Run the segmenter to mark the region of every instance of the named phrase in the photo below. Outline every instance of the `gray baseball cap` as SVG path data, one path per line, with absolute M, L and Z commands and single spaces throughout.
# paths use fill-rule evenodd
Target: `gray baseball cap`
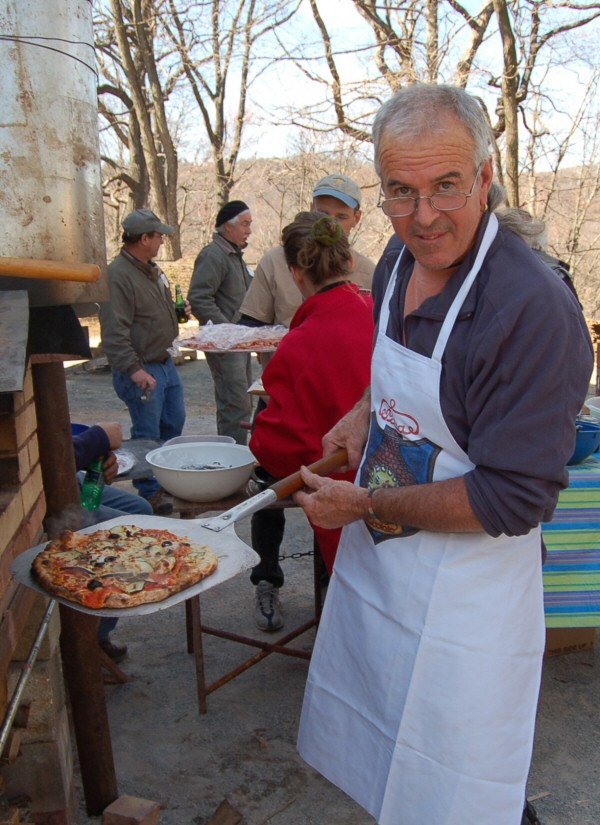
M 123 229 L 131 235 L 135 235 L 147 233 L 156 232 L 166 235 L 172 235 L 174 231 L 173 227 L 162 222 L 155 213 L 148 209 L 139 209 L 132 212 L 125 217 L 123 221 Z
M 345 175 L 341 174 L 337 174 L 324 177 L 317 183 L 313 191 L 313 198 L 321 196 L 331 196 L 341 201 L 352 208 L 356 208 L 360 206 L 362 195 L 361 191 L 357 184 L 352 179 Z

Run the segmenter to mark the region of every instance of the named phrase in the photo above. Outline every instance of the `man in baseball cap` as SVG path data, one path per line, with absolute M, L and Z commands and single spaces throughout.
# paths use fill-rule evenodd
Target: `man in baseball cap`
M 242 323 L 267 325 L 274 324 L 289 325 L 294 314 L 302 302 L 302 297 L 289 272 L 281 245 L 268 251 L 259 262 L 253 280 L 241 306 Z M 360 207 L 362 196 L 360 188 L 355 181 L 343 174 L 333 174 L 321 178 L 314 187 L 311 208 L 322 211 L 338 220 L 347 236 L 359 225 L 362 214 Z M 375 266 L 372 261 L 352 248 L 353 269 L 350 275 L 351 280 L 366 289 L 370 289 Z
M 359 209 L 362 198 L 362 194 L 360 189 L 354 180 L 343 174 L 327 175 L 319 181 L 314 188 L 313 193 L 313 199 L 325 196 L 332 197 L 344 203 L 353 209 Z
M 129 235 L 140 235 L 146 233 L 158 233 L 169 236 L 173 235 L 174 231 L 173 227 L 162 222 L 155 213 L 148 209 L 138 209 L 127 215 L 123 221 L 123 229 Z
M 115 391 L 128 408 L 131 420 L 131 437 L 162 441 L 181 435 L 185 420 L 183 388 L 171 354 L 172 343 L 178 334 L 178 325 L 168 278 L 154 260 L 163 243 L 163 236 L 174 234 L 174 229 L 149 209 L 137 209 L 123 219 L 123 248 L 108 268 L 110 297 L 108 303 L 102 305 L 100 312 L 103 348 L 111 368 Z M 166 515 L 173 511 L 173 499 L 162 490 L 154 477 L 133 481 L 139 493 L 151 503 L 155 514 Z

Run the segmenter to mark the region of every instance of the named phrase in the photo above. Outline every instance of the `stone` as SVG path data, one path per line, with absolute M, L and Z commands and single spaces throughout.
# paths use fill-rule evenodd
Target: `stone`
M 160 812 L 160 807 L 158 802 L 131 796 L 123 795 L 110 804 L 103 812 L 103 816 L 102 825 L 158 825 Z

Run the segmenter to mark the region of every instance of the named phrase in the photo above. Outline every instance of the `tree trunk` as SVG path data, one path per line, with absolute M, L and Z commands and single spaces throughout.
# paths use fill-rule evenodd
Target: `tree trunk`
M 504 160 L 505 176 L 504 182 L 507 192 L 509 206 L 519 206 L 519 140 L 517 95 L 518 87 L 517 55 L 514 35 L 508 10 L 505 0 L 494 0 L 494 7 L 497 17 L 503 48 L 502 103 L 505 127 L 505 156 Z

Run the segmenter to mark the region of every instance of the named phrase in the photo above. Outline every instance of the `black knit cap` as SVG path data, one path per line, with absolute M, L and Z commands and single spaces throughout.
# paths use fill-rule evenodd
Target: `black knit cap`
M 224 205 L 219 211 L 216 218 L 215 227 L 217 228 L 231 220 L 243 212 L 250 211 L 249 207 L 241 200 L 234 200 Z

